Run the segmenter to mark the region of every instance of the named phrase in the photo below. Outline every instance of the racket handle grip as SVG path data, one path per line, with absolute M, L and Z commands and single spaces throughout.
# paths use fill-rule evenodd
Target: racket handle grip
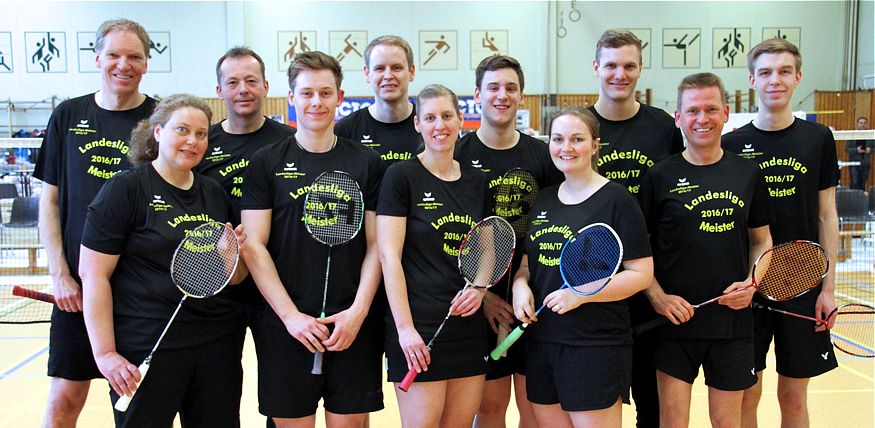
M 322 375 L 322 369 L 323 357 L 324 353 L 318 350 L 314 355 L 313 368 L 312 366 L 311 374 L 316 375 Z
M 40 292 L 22 287 L 18 286 L 14 286 L 12 293 L 15 296 L 28 298 L 54 304 L 55 302 L 54 296 L 50 294 Z
M 524 332 L 525 324 L 516 328 L 500 343 L 496 347 L 490 354 L 490 356 L 493 360 L 497 360 L 501 358 L 506 352 L 521 336 Z
M 137 394 L 135 390 L 131 396 L 123 395 L 117 400 L 114 406 L 115 410 L 121 412 L 125 412 L 128 408 L 134 395 Z M 143 362 L 138 368 L 140 375 L 140 384 L 142 383 L 150 367 L 150 362 Z
M 413 368 L 411 368 L 403 379 L 399 385 L 399 389 L 404 392 L 407 392 L 409 388 L 414 381 L 418 374 L 418 372 Z
M 666 318 L 661 316 L 661 317 L 651 320 L 633 327 L 633 332 L 635 336 L 641 335 L 646 332 L 669 323 L 669 320 Z

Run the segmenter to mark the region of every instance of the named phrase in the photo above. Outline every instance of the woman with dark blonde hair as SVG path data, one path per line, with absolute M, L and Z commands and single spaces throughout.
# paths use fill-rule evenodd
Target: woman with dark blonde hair
M 239 427 L 239 400 L 241 392 L 242 369 L 236 351 L 236 332 L 240 321 L 227 300 L 220 294 L 214 298 L 188 300 L 179 312 L 152 360 L 149 379 L 141 385 L 137 366 L 151 350 L 182 296 L 171 279 L 170 264 L 174 250 L 188 231 L 207 221 L 227 222 L 231 217 L 229 202 L 219 184 L 192 171 L 205 153 L 211 111 L 203 100 L 189 95 L 174 95 L 162 100 L 149 118 L 140 122 L 133 132 L 129 157 L 134 167 L 111 178 L 103 187 L 89 207 L 83 234 L 79 272 L 83 284 L 85 321 L 97 366 L 109 382 L 113 401 L 122 395 L 138 394 L 126 412 L 115 412 L 116 426 L 169 426 L 178 412 L 184 426 Z M 236 284 L 248 275 L 245 265 L 240 263 L 230 283 Z M 241 227 L 237 228 L 238 239 L 245 240 Z
M 481 307 L 484 291 L 469 287 L 462 293 L 465 281 L 457 269 L 456 253 L 462 238 L 474 224 L 485 216 L 490 205 L 486 193 L 486 179 L 484 174 L 453 159 L 454 147 L 459 135 L 462 120 L 456 95 L 442 85 L 427 85 L 418 96 L 414 122 L 424 141 L 424 151 L 411 159 L 394 164 L 387 171 L 382 185 L 377 211 L 378 246 L 390 309 L 386 324 L 386 354 L 388 362 L 388 381 L 395 382 L 402 423 L 404 427 L 471 426 L 479 404 L 485 379 L 486 331 L 487 326 Z M 397 385 L 411 368 L 420 373 L 407 392 L 402 392 Z M 424 341 L 433 336 L 449 310 L 455 315 L 448 320 L 430 350 Z

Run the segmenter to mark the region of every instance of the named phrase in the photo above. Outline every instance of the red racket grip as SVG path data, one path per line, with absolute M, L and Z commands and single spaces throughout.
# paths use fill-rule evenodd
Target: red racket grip
M 399 385 L 399 389 L 403 391 L 403 392 L 407 392 L 409 388 L 414 381 L 418 374 L 418 372 L 413 368 L 411 368 L 406 375 Z
M 28 298 L 54 304 L 56 303 L 53 295 L 36 291 L 22 287 L 18 286 L 14 286 L 12 293 L 15 296 Z

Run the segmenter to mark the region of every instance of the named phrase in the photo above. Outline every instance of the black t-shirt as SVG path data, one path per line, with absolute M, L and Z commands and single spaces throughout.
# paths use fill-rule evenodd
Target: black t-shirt
M 486 174 L 488 189 L 487 198 L 492 204 L 489 215 L 494 215 L 495 187 L 506 172 L 514 168 L 521 168 L 531 173 L 535 177 L 539 190 L 561 183 L 564 179 L 563 174 L 556 169 L 550 156 L 548 145 L 528 135 L 520 133 L 520 137 L 517 144 L 507 150 L 495 150 L 485 145 L 479 138 L 475 132 L 471 132 L 460 139 L 456 146 L 454 158 L 462 164 L 467 165 L 477 169 Z M 508 300 L 509 281 L 506 276 L 498 281 L 491 291 Z M 514 253 L 514 258 L 508 276 L 513 278 L 521 260 L 523 251 L 519 250 Z M 522 246 L 523 242 L 517 242 L 518 247 Z
M 230 217 L 230 208 L 220 184 L 196 173 L 191 189 L 180 189 L 164 181 L 149 162 L 118 174 L 105 184 L 89 207 L 81 244 L 97 252 L 121 256 L 110 279 L 112 291 L 114 327 L 116 346 L 120 351 L 131 352 L 147 351 L 152 348 L 183 295 L 174 284 L 170 273 L 171 257 L 187 231 L 209 221 L 226 222 Z M 216 296 L 202 299 L 188 298 L 161 343 L 161 349 L 190 348 L 224 338 L 233 337 L 239 329 L 239 320 L 225 296 L 227 288 Z
M 130 167 L 127 155 L 130 149 L 129 142 L 132 130 L 138 122 L 150 116 L 157 102 L 149 97 L 140 105 L 133 109 L 121 111 L 106 110 L 98 106 L 93 93 L 62 102 L 51 115 L 34 170 L 34 177 L 57 187 L 59 192 L 58 205 L 62 245 L 71 275 L 78 280 L 79 249 L 87 208 L 105 182 L 115 174 Z
M 723 136 L 722 145 L 724 149 L 739 154 L 742 158 L 754 160 L 763 172 L 776 221 L 770 228 L 774 244 L 801 239 L 818 242 L 819 191 L 837 186 L 839 178 L 835 141 L 830 130 L 825 126 L 796 118 L 789 127 L 778 131 L 765 131 L 758 129 L 751 123 Z
M 406 230 L 401 262 L 405 277 L 410 308 L 416 330 L 426 340 L 432 336 L 446 315 L 452 299 L 466 284 L 458 268 L 457 259 L 458 249 L 464 236 L 488 212 L 489 206 L 486 202 L 486 180 L 483 174 L 468 166 L 461 165 L 461 178 L 450 182 L 435 177 L 423 166 L 418 157 L 391 166 L 387 171 L 381 191 L 377 215 L 406 217 Z M 486 325 L 481 308 L 475 316 L 455 317 L 447 323 L 438 340 L 451 341 L 475 337 L 485 337 Z M 397 334 L 390 310 L 387 315 L 387 327 L 390 334 Z
M 265 117 L 265 123 L 256 131 L 244 134 L 229 134 L 222 127 L 222 122 L 213 125 L 209 131 L 209 141 L 207 150 L 202 161 L 197 168 L 198 172 L 219 182 L 225 190 L 230 200 L 234 215 L 233 224 L 239 223 L 240 207 L 243 196 L 242 190 L 243 186 L 244 172 L 254 154 L 260 149 L 295 134 L 296 129 Z
M 682 135 L 670 115 L 659 109 L 641 103 L 639 110 L 632 118 L 619 121 L 608 120 L 600 116 L 593 106 L 588 107 L 600 123 L 600 143 L 598 165 L 599 173 L 609 179 L 626 186 L 631 193 L 637 194 L 641 179 L 646 171 L 660 161 L 673 154 L 681 152 L 684 148 Z
M 370 149 L 345 138 L 338 138 L 335 148 L 323 153 L 311 153 L 300 147 L 292 136 L 257 151 L 245 173 L 242 210 L 272 210 L 270 233 L 267 244 L 279 277 L 292 300 L 300 311 L 312 316 L 318 316 L 321 312 L 327 259 L 329 247 L 317 241 L 309 234 L 303 221 L 304 202 L 310 185 L 322 172 L 335 170 L 346 172 L 359 184 L 366 211 L 375 211 L 383 172 L 383 166 L 377 153 Z M 363 229 L 351 241 L 331 248 L 331 265 L 325 314 L 330 315 L 349 308 L 353 303 L 359 284 L 361 267 L 367 247 Z M 283 324 L 273 311 L 269 311 L 268 320 L 283 329 Z
M 217 181 L 222 185 L 231 204 L 232 210 L 232 222 L 235 226 L 240 223 L 240 212 L 243 195 L 243 188 L 244 172 L 255 152 L 268 145 L 280 141 L 289 136 L 294 135 L 296 129 L 267 118 L 264 123 L 258 130 L 251 133 L 241 134 L 230 134 L 223 129 L 221 121 L 210 128 L 208 148 L 204 157 L 197 169 L 200 173 Z M 264 301 L 250 275 L 243 282 L 230 289 L 232 298 L 242 301 L 259 303 Z
M 546 296 L 563 285 L 559 264 L 563 244 L 580 229 L 588 225 L 601 222 L 611 226 L 617 233 L 623 245 L 623 260 L 632 260 L 651 256 L 645 222 L 638 203 L 625 187 L 615 182 L 609 182 L 580 204 L 569 205 L 562 203 L 558 197 L 559 186 L 553 186 L 540 192 L 534 206 L 534 215 L 530 220 L 530 229 L 525 241 L 525 246 L 530 274 L 530 286 L 533 292 L 536 309 L 540 307 Z M 555 314 L 549 309 L 544 309 L 539 316 L 539 321 L 529 327 L 529 339 L 549 343 L 574 346 L 603 345 L 632 345 L 632 336 L 628 308 L 625 300 L 610 302 L 588 303 L 562 315 Z
M 358 142 L 375 150 L 387 166 L 402 160 L 407 160 L 422 151 L 423 145 L 421 136 L 414 127 L 415 108 L 409 117 L 399 122 L 393 123 L 387 123 L 381 122 L 372 117 L 367 107 L 354 112 L 337 123 L 335 127 L 335 134 Z
M 643 178 L 639 196 L 648 227 L 654 255 L 654 272 L 656 278 L 666 293 L 678 295 L 694 305 L 720 295 L 732 282 L 744 280 L 749 272 L 749 229 L 771 224 L 771 210 L 765 185 L 756 164 L 725 151 L 723 157 L 714 164 L 701 166 L 691 164 L 680 154 L 674 155 L 653 167 Z M 662 331 L 669 336 L 688 338 L 720 338 L 751 337 L 753 333 L 753 320 L 750 310 L 735 310 L 715 303 L 697 311 L 689 322 Z

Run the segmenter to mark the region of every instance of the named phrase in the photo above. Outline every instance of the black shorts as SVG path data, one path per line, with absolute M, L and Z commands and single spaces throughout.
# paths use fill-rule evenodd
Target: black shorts
M 525 340 L 527 336 L 524 333 L 507 351 L 507 355 L 495 361 L 490 357 L 487 362 L 486 377 L 487 381 L 499 379 L 515 374 L 526 375 L 525 364 Z M 498 343 L 497 336 L 490 327 L 488 330 L 488 352 L 491 352 Z
M 142 427 L 171 426 L 175 415 L 179 413 L 182 426 L 203 426 L 236 428 L 240 426 L 239 415 L 243 373 L 240 360 L 236 350 L 236 337 L 230 336 L 212 343 L 193 348 L 166 350 L 158 349 L 153 357 L 150 368 L 126 412 L 114 411 L 116 427 Z M 149 352 L 120 352 L 131 362 L 138 365 Z M 119 397 L 110 389 L 111 402 L 115 403 Z
M 320 398 L 324 400 L 324 406 L 327 411 L 337 414 L 356 414 L 377 411 L 383 409 L 383 403 L 380 350 L 376 338 L 379 332 L 365 321 L 356 339 L 347 350 L 340 352 L 328 352 L 324 354 L 322 375 L 311 375 L 314 355 L 284 329 L 276 326 L 271 322 L 264 325 L 255 342 L 258 361 L 258 384 L 259 412 L 266 416 L 280 418 L 298 418 L 316 414 Z
M 754 309 L 755 329 L 755 367 L 758 372 L 766 369 L 766 357 L 773 337 L 775 343 L 776 371 L 781 375 L 793 378 L 811 378 L 832 370 L 838 366 L 828 331 L 815 332 L 815 322 L 761 309 Z M 819 289 L 815 289 L 798 298 L 783 302 L 773 302 L 758 300 L 762 304 L 801 314 L 814 315 L 814 309 Z
M 632 355 L 632 346 L 568 346 L 529 341 L 526 348 L 526 361 L 528 373 L 526 387 L 528 400 L 535 404 L 550 405 L 559 403 L 563 411 L 589 411 L 609 408 L 615 404 L 618 398 L 628 405 L 631 379 Z
M 713 339 L 677 339 L 665 338 L 658 342 L 655 354 L 655 367 L 661 372 L 690 384 L 694 383 L 701 365 L 705 375 L 706 385 L 722 391 L 740 391 L 753 386 L 757 381 L 753 363 L 753 342 L 751 338 Z
M 104 377 L 98 369 L 93 357 L 92 349 L 90 345 L 82 312 L 63 312 L 56 307 L 52 311 L 50 333 L 48 367 L 48 376 L 75 381 L 85 381 Z
M 415 382 L 439 381 L 481 375 L 486 373 L 486 359 L 488 352 L 492 350 L 487 348 L 486 335 L 464 338 L 457 338 L 450 340 L 442 340 L 447 336 L 443 333 L 437 337 L 430 352 L 431 360 L 428 370 L 417 375 Z M 389 382 L 401 382 L 408 372 L 406 360 L 398 342 L 397 333 L 387 320 L 386 327 L 385 350 L 388 368 L 387 378 Z M 447 324 L 453 322 L 452 317 Z M 428 341 L 430 337 L 422 339 Z

